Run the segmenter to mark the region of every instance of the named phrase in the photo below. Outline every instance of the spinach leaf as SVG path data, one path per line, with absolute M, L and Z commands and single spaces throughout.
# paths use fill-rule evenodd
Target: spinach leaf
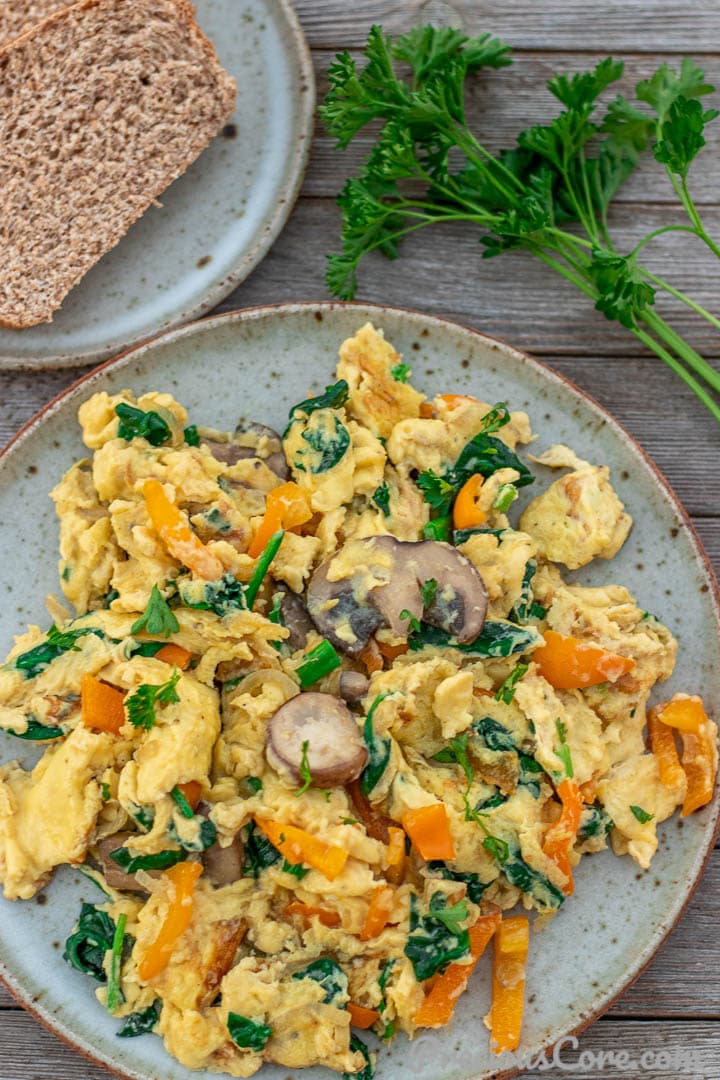
M 489 434 L 481 433 L 470 440 L 461 453 L 453 469 L 454 480 L 459 489 L 472 475 L 479 474 L 486 478 L 492 475 L 501 469 L 508 468 L 516 470 L 520 475 L 518 479 L 513 481 L 516 487 L 522 487 L 533 483 L 535 478 L 527 467 L 505 443 Z
M 21 733 L 13 731 L 5 732 L 27 741 L 44 741 L 57 739 L 62 737 L 67 733 L 60 727 L 41 725 L 32 714 L 28 716 L 28 725 L 25 732 Z
M 367 796 L 376 786 L 384 772 L 389 762 L 391 754 L 391 742 L 390 738 L 378 736 L 374 733 L 373 718 L 376 710 L 380 703 L 392 692 L 380 694 L 373 701 L 369 710 L 364 724 L 363 735 L 368 751 L 368 763 L 360 776 L 360 786 L 363 793 Z
M 509 845 L 509 855 L 501 868 L 508 882 L 534 898 L 541 908 L 550 909 L 558 909 L 565 901 L 565 894 L 538 871 L 528 865 L 521 856 L 520 849 L 517 845 Z
M 469 528 L 453 531 L 453 542 L 455 546 L 459 546 L 467 542 L 473 535 L 491 535 L 497 538 L 502 542 L 503 536 L 512 530 L 506 529 L 494 529 L 478 527 L 476 528 Z
M 133 624 L 130 631 L 132 635 L 143 632 L 153 635 L 162 635 L 166 638 L 179 631 L 179 623 L 156 585 L 153 586 L 144 614 Z
M 147 641 L 142 643 L 130 642 L 128 647 L 124 650 L 126 654 L 128 660 L 134 656 L 153 657 L 166 645 L 166 641 Z
M 335 960 L 329 957 L 323 957 L 312 962 L 304 968 L 294 973 L 291 979 L 298 980 L 309 978 L 318 983 L 324 991 L 324 1003 L 340 1006 L 348 1000 L 348 977 Z
M 282 858 L 281 854 L 253 822 L 249 827 L 244 846 L 246 861 L 243 867 L 243 874 L 257 879 L 261 871 L 278 863 Z M 293 875 L 300 881 L 309 871 L 301 864 L 292 864 L 283 858 L 282 870 Z
M 103 985 L 108 980 L 103 965 L 105 954 L 112 949 L 115 932 L 115 924 L 108 914 L 85 902 L 82 906 L 76 930 L 67 939 L 63 956 L 64 960 L 78 970 L 91 976 Z
M 497 792 L 475 806 L 475 810 L 478 814 L 498 807 L 505 804 L 508 800 L 509 796 L 504 795 L 497 791 Z
M 350 1050 L 356 1052 L 361 1052 L 365 1060 L 365 1065 L 359 1072 L 343 1074 L 344 1080 L 374 1080 L 375 1073 L 367 1046 L 353 1031 L 350 1037 Z
M 209 610 L 222 617 L 234 611 L 245 610 L 247 606 L 243 585 L 229 572 L 218 580 L 204 583 L 202 595 L 202 600 L 193 600 L 196 583 L 181 584 L 180 593 L 182 604 L 186 607 L 199 610 Z
M 423 528 L 423 538 L 429 540 L 444 542 L 450 542 L 452 527 L 452 520 L 449 514 L 439 517 L 437 517 L 427 523 Z
M 121 847 L 110 852 L 110 858 L 128 874 L 133 874 L 140 870 L 164 870 L 186 859 L 186 854 L 184 850 L 167 850 L 154 854 L 133 856 L 127 848 Z
M 217 836 L 217 831 L 213 822 L 208 820 L 201 820 L 197 840 L 184 839 L 180 837 L 173 822 L 170 822 L 168 829 L 168 834 L 170 838 L 182 847 L 185 851 L 194 852 L 201 852 L 206 850 L 216 842 Z
M 534 798 L 539 798 L 541 791 L 541 780 L 544 773 L 543 767 L 531 756 L 523 753 L 519 753 L 520 771 L 518 782 L 518 786 L 526 787 Z
M 577 836 L 579 841 L 586 840 L 590 838 L 608 834 L 613 826 L 613 822 L 603 807 L 598 801 L 592 805 L 584 808 L 581 818 Z
M 48 631 L 45 642 L 41 643 L 10 661 L 6 668 L 12 670 L 21 670 L 26 679 L 35 678 L 56 659 L 67 651 L 80 651 L 77 641 L 81 637 L 92 634 L 101 638 L 105 637 L 103 631 L 96 628 L 86 628 L 75 630 L 59 631 L 54 624 Z
M 417 651 L 427 646 L 450 647 L 470 655 L 500 657 L 523 653 L 542 643 L 542 636 L 532 627 L 521 627 L 506 621 L 487 621 L 480 635 L 474 641 L 467 644 L 459 644 L 448 632 L 423 623 L 419 631 L 410 635 L 407 642 L 411 651 Z
M 233 1041 L 238 1047 L 250 1049 L 258 1053 L 262 1051 L 272 1034 L 272 1028 L 264 1024 L 256 1022 L 229 1011 L 227 1023 L 227 1027 Z
M 193 424 L 184 428 L 184 440 L 186 445 L 194 447 L 199 447 L 200 441 L 197 425 Z
M 381 1016 L 385 1013 L 387 1007 L 386 990 L 395 962 L 395 958 L 388 958 L 383 965 L 378 981 L 378 985 L 381 993 L 381 998 L 378 1006 L 378 1010 Z M 395 1032 L 395 1021 L 388 1021 L 381 1035 L 382 1039 L 390 1039 Z
M 134 1038 L 152 1032 L 159 1019 L 161 1006 L 160 1002 L 156 1001 L 146 1009 L 133 1013 L 126 1017 L 123 1025 L 115 1036 L 121 1038 Z
M 155 812 L 153 807 L 133 806 L 131 813 L 133 818 L 146 832 L 151 830 L 154 822 Z
M 404 951 L 406 956 L 411 960 L 416 978 L 421 982 L 429 978 L 438 971 L 444 971 L 448 964 L 467 955 L 470 947 L 468 930 L 458 930 L 454 920 L 455 930 L 445 924 L 437 914 L 447 908 L 447 900 L 443 894 L 437 893 L 431 898 L 430 908 L 424 916 L 420 914 L 418 900 L 414 893 L 411 897 L 410 931 Z
M 427 869 L 444 879 L 465 883 L 467 887 L 467 896 L 474 903 L 479 904 L 485 891 L 492 882 L 482 882 L 476 873 L 467 873 L 451 870 L 443 861 L 432 861 L 427 864 Z
M 541 605 L 533 601 L 532 583 L 537 571 L 537 563 L 531 558 L 527 563 L 522 579 L 520 596 L 511 614 L 513 620 L 521 624 L 526 624 L 531 618 L 542 619 L 546 614 L 546 609 Z
M 125 403 L 120 403 L 115 407 L 115 412 L 120 421 L 118 432 L 118 437 L 129 442 L 136 437 L 144 437 L 153 447 L 159 447 L 171 439 L 171 431 L 169 426 L 163 418 L 155 411 L 144 411 Z
M 336 416 L 329 412 L 316 412 L 307 422 L 307 425 L 301 436 L 308 448 L 298 449 L 293 460 L 294 469 L 304 472 L 308 471 L 315 475 L 328 471 L 340 462 L 349 448 L 351 440 L 348 430 Z
M 390 493 L 388 483 L 384 483 L 375 490 L 372 498 L 376 505 L 383 513 L 386 517 L 390 516 L 390 510 L 389 505 Z
M 282 436 L 286 438 L 291 426 L 296 420 L 305 419 L 317 410 L 326 409 L 337 409 L 344 405 L 348 399 L 349 391 L 348 383 L 344 380 L 339 380 L 336 384 L 327 386 L 323 394 L 305 400 L 294 406 L 289 413 L 290 422 Z
M 473 729 L 489 749 L 495 751 L 512 751 L 516 749 L 515 739 L 505 726 L 489 716 L 473 722 Z

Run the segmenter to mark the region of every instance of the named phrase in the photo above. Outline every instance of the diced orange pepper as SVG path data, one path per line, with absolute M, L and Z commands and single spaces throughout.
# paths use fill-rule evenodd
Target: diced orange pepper
M 450 394 L 442 394 L 437 396 L 435 400 L 440 400 L 444 402 L 449 410 L 453 410 L 466 402 L 478 402 L 477 398 L 468 395 Z M 420 416 L 423 418 L 432 418 L 435 414 L 435 409 L 432 401 L 425 401 L 420 406 Z
M 151 479 L 146 481 L 143 487 L 143 493 L 148 513 L 157 533 L 171 554 L 194 573 L 206 580 L 216 580 L 222 577 L 224 570 L 222 563 L 208 549 L 191 529 L 185 515 L 180 510 L 177 505 L 168 498 L 161 483 L 157 480 Z
M 405 839 L 405 833 L 402 828 L 389 826 L 387 831 L 389 837 L 387 846 L 386 867 L 385 875 L 390 884 L 397 885 L 401 883 L 404 873 L 406 857 Z
M 478 961 L 501 923 L 500 912 L 479 917 L 475 925 L 469 928 L 470 946 L 472 962 L 468 964 L 453 963 L 440 975 L 434 981 L 423 1003 L 414 1018 L 414 1023 L 420 1027 L 440 1027 L 448 1023 L 452 1017 L 457 1001 L 466 988 L 470 977 Z
M 662 784 L 672 789 L 677 789 L 685 784 L 685 774 L 680 762 L 673 729 L 660 719 L 660 708 L 656 707 L 649 712 L 647 720 L 649 748 L 657 760 L 659 778 Z
M 706 713 L 700 696 L 677 696 L 652 711 L 661 723 L 680 731 L 683 743 L 681 762 L 687 781 L 687 788 L 682 810 L 683 817 L 706 805 L 712 800 L 717 772 L 717 729 Z
M 525 970 L 529 944 L 529 922 L 527 917 L 515 916 L 503 920 L 496 932 L 493 971 L 492 1003 L 490 1013 L 491 1043 L 493 1051 L 497 1054 L 513 1051 L 519 1046 L 524 1004 Z
M 455 858 L 455 848 L 450 831 L 446 807 L 440 802 L 408 811 L 402 818 L 402 825 L 414 845 L 425 860 L 451 860 Z
M 467 480 L 458 493 L 453 506 L 453 523 L 456 530 L 466 529 L 482 525 L 487 519 L 486 513 L 478 507 L 477 502 L 485 479 L 479 474 L 475 474 Z
M 372 638 L 367 646 L 360 652 L 358 657 L 366 667 L 367 672 L 371 675 L 377 671 L 382 670 L 384 666 L 383 659 L 378 643 Z
M 85 726 L 95 731 L 118 734 L 125 722 L 124 700 L 126 696 L 124 692 L 103 682 L 90 674 L 85 674 L 81 681 L 81 711 L 82 721 Z
M 181 670 L 186 670 L 192 657 L 192 653 L 181 646 L 173 643 L 165 644 L 155 655 L 155 658 L 164 662 Z
M 570 852 L 578 831 L 583 805 L 583 800 L 578 785 L 572 780 L 566 779 L 558 785 L 557 792 L 562 802 L 562 812 L 560 818 L 550 826 L 545 836 L 543 847 L 544 854 L 552 859 L 568 880 L 563 890 L 567 897 L 574 893 L 574 885 L 570 860 Z
M 636 664 L 633 659 L 618 655 L 570 636 L 564 636 L 552 630 L 547 630 L 544 636 L 545 644 L 533 652 L 532 658 L 538 665 L 540 673 L 555 689 L 578 689 L 615 681 L 635 668 Z
M 341 920 L 338 913 L 324 908 L 303 904 L 301 901 L 295 900 L 287 905 L 285 912 L 286 916 L 298 915 L 304 920 L 307 925 L 310 925 L 312 917 L 316 916 L 321 924 L 329 928 L 338 928 L 341 924 Z
M 351 1002 L 347 1006 L 347 1010 L 350 1014 L 351 1022 L 352 1026 L 361 1030 L 367 1030 L 380 1018 L 380 1014 L 378 1010 L 364 1007 Z
M 185 798 L 193 811 L 197 809 L 202 793 L 202 784 L 198 781 L 188 781 L 188 782 L 177 785 L 178 789 Z
M 255 822 L 271 842 L 290 863 L 295 864 L 303 862 L 324 874 L 330 881 L 334 880 L 342 871 L 349 855 L 344 849 L 326 842 L 298 827 L 264 818 L 256 817 Z
M 384 659 L 391 663 L 398 657 L 405 654 L 409 651 L 409 647 L 406 642 L 394 645 L 379 641 L 376 645 Z
M 251 558 L 258 558 L 275 532 L 281 530 L 290 531 L 308 522 L 314 516 L 308 500 L 300 486 L 291 481 L 271 490 L 267 495 L 265 514 L 248 549 L 248 553 Z
M 182 862 L 165 871 L 165 876 L 174 885 L 174 895 L 155 941 L 146 951 L 138 966 L 138 975 L 141 981 L 148 983 L 164 971 L 180 938 L 192 921 L 194 906 L 193 896 L 196 884 L 202 873 L 202 864 L 193 862 Z
M 392 888 L 386 885 L 381 885 L 373 890 L 365 921 L 359 936 L 361 941 L 367 941 L 378 936 L 386 926 L 392 913 L 394 904 L 394 892 Z

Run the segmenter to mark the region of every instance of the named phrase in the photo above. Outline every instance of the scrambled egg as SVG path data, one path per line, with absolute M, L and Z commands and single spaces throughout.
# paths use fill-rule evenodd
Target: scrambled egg
M 468 931 L 480 916 L 524 906 L 550 917 L 571 893 L 572 869 L 584 854 L 611 846 L 647 868 L 657 847 L 657 828 L 688 796 L 690 773 L 664 764 L 645 740 L 650 692 L 674 670 L 676 640 L 619 585 L 592 588 L 564 582 L 560 570 L 615 556 L 633 523 L 611 485 L 608 467 L 580 461 L 568 447 L 551 446 L 535 463 L 571 470 L 531 501 L 515 529 L 507 514 L 519 488 L 534 479 L 517 452 L 533 438 L 528 415 L 455 393 L 428 400 L 408 382 L 409 368 L 370 323 L 340 347 L 336 384 L 292 409 L 284 434 L 246 420 L 232 433 L 197 428 L 170 394 L 95 393 L 78 412 L 88 458 L 75 463 L 52 493 L 60 522 L 60 581 L 72 617 L 53 599 L 51 631 L 32 627 L 18 639 L 0 673 L 0 727 L 44 749 L 32 771 L 12 762 L 0 767 L 0 879 L 7 899 L 30 899 L 61 865 L 81 866 L 106 890 L 105 902 L 85 906 L 66 946 L 66 960 L 99 981 L 98 997 L 131 1036 L 155 1029 L 181 1064 L 246 1078 L 268 1061 L 292 1069 L 320 1064 L 347 1074 L 371 1075 L 370 1055 L 350 1023 L 413 1036 L 430 980 L 469 956 Z M 611 658 L 607 677 L 556 678 L 548 654 L 552 637 L 583 656 Z M 563 861 L 548 840 L 564 817 L 567 785 L 583 803 Z M 696 771 L 702 758 L 714 779 L 717 727 L 707 719 L 692 743 Z M 430 813 L 440 825 L 441 846 L 417 823 Z

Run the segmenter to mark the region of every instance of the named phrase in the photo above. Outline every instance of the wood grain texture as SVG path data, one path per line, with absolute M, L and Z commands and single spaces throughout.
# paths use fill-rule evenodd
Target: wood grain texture
M 660 466 L 688 509 L 715 566 L 720 568 L 720 442 L 717 427 L 683 385 L 655 358 L 647 356 L 627 332 L 591 310 L 586 300 L 527 256 L 505 256 L 501 262 L 482 262 L 477 232 L 464 228 L 429 231 L 412 239 L 400 264 L 374 258 L 362 269 L 360 299 L 413 307 L 459 319 L 529 350 L 593 395 L 622 422 Z M 349 48 L 357 54 L 372 22 L 381 22 L 393 33 L 404 32 L 420 19 L 461 23 L 469 33 L 488 30 L 508 40 L 516 53 L 513 67 L 473 80 L 467 110 L 473 127 L 492 150 L 510 144 L 519 129 L 547 118 L 552 102 L 543 86 L 551 71 L 585 69 L 609 51 L 626 59 L 623 92 L 665 60 L 673 64 L 686 52 L 698 56 L 710 79 L 720 84 L 720 4 L 715 0 L 645 0 L 618 0 L 596 5 L 580 0 L 405 0 L 297 0 L 296 6 L 312 46 L 321 95 L 325 88 L 325 72 L 335 50 Z M 623 1074 L 637 1080 L 720 1080 L 720 943 L 720 849 L 716 851 L 688 911 L 650 967 L 613 1009 L 580 1039 L 580 1051 L 626 1051 L 637 1064 L 623 1072 L 611 1067 L 528 1070 L 522 1080 L 540 1080 L 541 1076 L 603 1079 Z M 300 202 L 269 258 L 218 310 L 286 300 L 327 298 L 323 280 L 325 254 L 337 247 L 338 213 L 333 200 L 371 144 L 361 139 L 343 156 L 319 128 Z M 109 1074 L 73 1053 L 19 1009 L 6 991 L 0 989 L 0 1080 L 104 1080 Z M 610 223 L 626 246 L 652 228 L 678 221 L 678 210 L 661 169 L 649 161 L 618 195 Z M 715 312 L 720 312 L 720 264 L 695 243 L 665 238 L 646 251 L 646 261 Z M 0 445 L 4 444 L 33 413 L 74 381 L 81 371 L 0 374 Z M 691 176 L 693 192 L 713 232 L 720 233 L 720 120 Z M 677 328 L 720 367 L 720 335 L 708 330 L 684 309 L 667 305 Z M 674 1064 L 652 1071 L 638 1065 L 643 1050 L 672 1052 Z M 565 1062 L 577 1062 L 578 1052 L 569 1052 Z

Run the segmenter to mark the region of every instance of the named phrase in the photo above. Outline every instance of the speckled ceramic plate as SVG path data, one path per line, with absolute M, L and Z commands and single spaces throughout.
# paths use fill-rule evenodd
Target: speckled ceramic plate
M 32 421 L 0 460 L 0 540 L 4 554 L 1 572 L 0 649 L 7 649 L 17 628 L 28 621 L 46 625 L 43 598 L 58 588 L 56 574 L 57 525 L 47 492 L 83 450 L 76 422 L 77 405 L 95 391 L 164 389 L 173 392 L 188 408 L 193 422 L 231 429 L 238 415 L 248 415 L 282 429 L 290 405 L 329 383 L 339 344 L 368 318 L 381 327 L 414 368 L 414 382 L 429 393 L 459 390 L 529 410 L 541 449 L 556 441 L 568 442 L 581 456 L 610 465 L 615 486 L 636 522 L 621 554 L 575 575 L 587 583 L 623 582 L 644 607 L 660 615 L 681 641 L 677 669 L 667 690 L 701 691 L 715 716 L 720 708 L 720 650 L 716 585 L 698 541 L 677 499 L 636 444 L 609 415 L 562 378 L 516 350 L 458 325 L 415 313 L 362 305 L 312 304 L 261 308 L 221 317 L 175 331 L 120 358 L 84 379 Z M 660 847 L 649 873 L 607 852 L 584 859 L 576 876 L 576 894 L 542 934 L 532 937 L 522 1049 L 534 1053 L 596 1019 L 644 968 L 681 915 L 713 845 L 718 802 L 682 822 L 674 818 L 660 828 Z M 102 897 L 79 873 L 65 870 L 50 884 L 45 904 L 0 902 L 0 970 L 15 994 L 47 1025 L 86 1054 L 133 1080 L 186 1080 L 192 1074 L 166 1056 L 159 1038 L 116 1039 L 117 1024 L 97 1004 L 90 981 L 61 962 L 62 943 L 73 926 L 81 899 L 98 902 Z M 402 1037 L 380 1052 L 377 1080 L 463 1080 L 515 1075 L 512 1061 L 492 1057 L 482 1019 L 489 1006 L 490 958 L 485 956 L 447 1031 L 424 1032 L 411 1043 Z M 5 736 L 0 747 L 3 760 L 29 752 L 24 744 Z M 265 1067 L 261 1080 L 286 1080 L 289 1070 Z M 306 1080 L 326 1080 L 327 1070 L 303 1071 Z M 537 489 L 549 483 L 549 472 L 538 468 Z
M 205 314 L 236 287 L 263 258 L 281 230 L 295 202 L 304 173 L 313 129 L 315 96 L 312 63 L 304 36 L 289 0 L 194 0 L 199 24 L 213 42 L 222 64 L 238 83 L 237 109 L 229 124 L 185 174 L 162 195 L 159 205 L 151 208 L 68 296 L 51 324 L 19 331 L 0 330 L 0 369 L 56 367 L 95 363 L 128 347 Z

